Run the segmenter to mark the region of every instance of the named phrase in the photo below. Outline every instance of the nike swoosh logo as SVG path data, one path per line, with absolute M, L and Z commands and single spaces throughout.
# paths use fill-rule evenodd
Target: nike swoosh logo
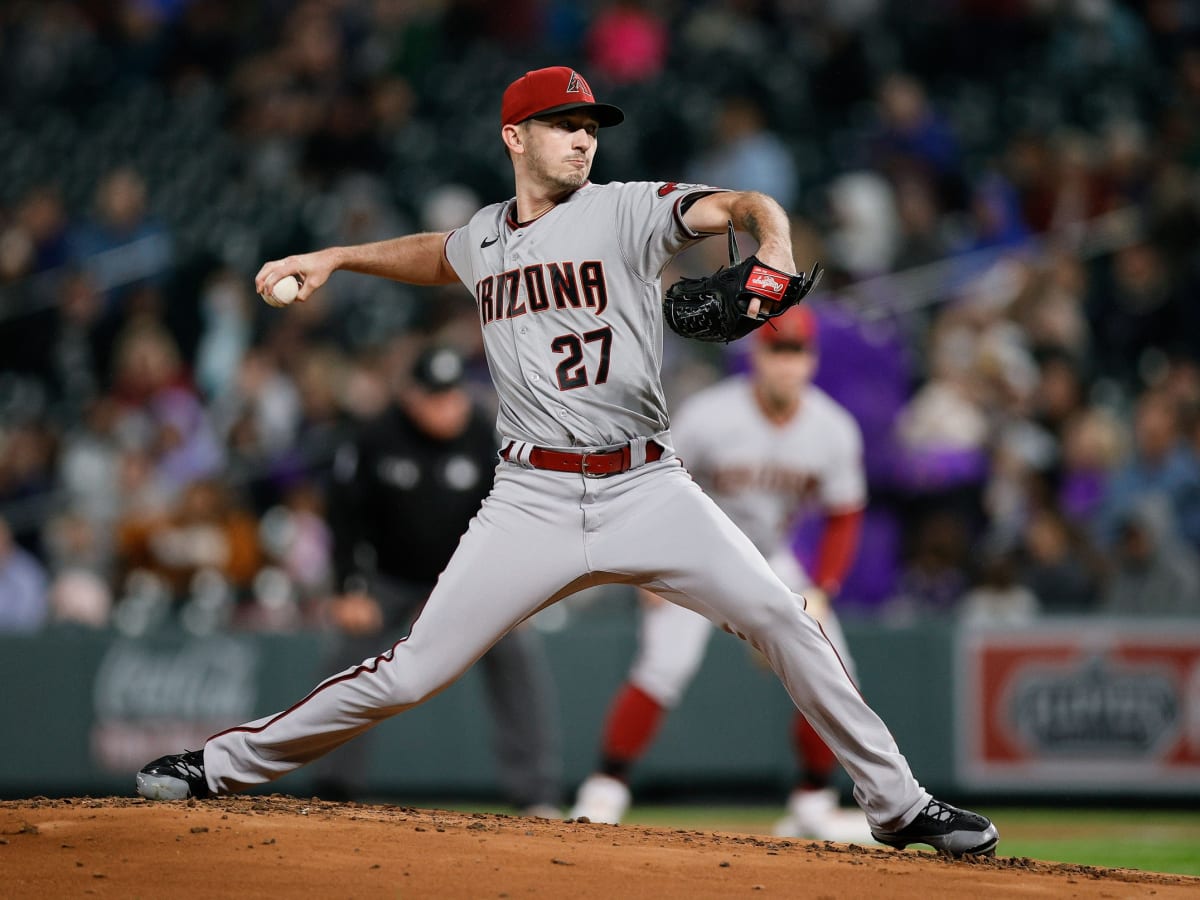
M 486 248 L 494 244 L 498 241 L 499 237 L 498 235 L 490 239 L 485 239 L 481 242 L 480 247 L 482 248 Z

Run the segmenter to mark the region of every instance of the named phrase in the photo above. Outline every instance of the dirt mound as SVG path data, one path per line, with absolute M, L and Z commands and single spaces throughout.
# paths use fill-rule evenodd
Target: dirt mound
M 486 898 L 724 898 L 741 896 L 926 898 L 958 889 L 965 896 L 1194 898 L 1200 891 L 1200 878 L 1056 864 L 1009 857 L 952 861 L 931 854 L 693 830 L 608 825 L 300 799 L 276 795 L 157 804 L 133 798 L 0 801 L 0 871 L 4 872 L 4 896 L 14 899 L 62 896 L 207 898 L 259 896 Z

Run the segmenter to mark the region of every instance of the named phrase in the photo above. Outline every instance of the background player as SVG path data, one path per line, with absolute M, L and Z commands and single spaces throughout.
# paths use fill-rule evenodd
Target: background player
M 331 618 L 345 636 L 325 671 L 342 669 L 378 651 L 383 633 L 399 637 L 415 619 L 468 524 L 492 486 L 497 448 L 493 423 L 464 387 L 464 360 L 453 348 L 434 344 L 417 355 L 409 380 L 397 387 L 395 403 L 336 453 L 331 508 L 336 575 L 346 591 L 330 604 Z M 509 800 L 527 814 L 548 817 L 561 816 L 561 739 L 554 685 L 540 639 L 532 628 L 516 628 L 482 657 L 484 684 L 493 720 L 495 753 L 500 781 Z M 367 742 L 354 741 L 318 761 L 314 791 L 326 799 L 347 799 L 359 793 L 367 771 Z
M 736 375 L 689 397 L 673 419 L 675 448 L 695 479 L 754 543 L 789 588 L 806 596 L 808 606 L 850 671 L 852 665 L 837 618 L 825 600 L 836 593 L 855 555 L 866 496 L 859 427 L 847 411 L 810 382 L 817 368 L 817 322 L 810 308 L 801 304 L 754 333 L 750 376 Z M 630 804 L 629 771 L 650 745 L 667 710 L 676 706 L 700 665 L 713 628 L 703 616 L 644 593 L 638 652 L 626 682 L 613 700 L 604 730 L 600 768 L 582 783 L 571 816 L 612 823 L 620 822 Z M 775 826 L 778 835 L 830 840 L 870 840 L 869 829 L 859 813 L 839 812 L 831 780 L 837 765 L 832 753 L 802 714 L 795 715 L 793 738 L 801 765 L 798 782 L 789 799 L 787 815 Z M 819 507 L 825 520 L 814 571 L 816 587 L 798 562 L 788 543 L 798 517 Z
M 937 801 L 917 782 L 884 723 L 864 702 L 820 628 L 748 539 L 692 480 L 673 452 L 660 373 L 663 329 L 661 271 L 679 250 L 731 223 L 757 241 L 759 262 L 782 272 L 796 272 L 787 214 L 767 196 L 703 186 L 638 182 L 597 185 L 588 181 L 601 127 L 618 125 L 624 113 L 596 100 L 584 77 L 566 66 L 531 71 L 508 86 L 501 104 L 501 136 L 514 170 L 516 197 L 481 209 L 466 226 L 448 234 L 421 234 L 273 260 L 258 272 L 255 289 L 266 295 L 288 274 L 301 279 L 300 301 L 306 299 L 340 268 L 418 284 L 463 283 L 476 296 L 488 362 L 499 400 L 498 422 L 503 447 L 493 489 L 467 530 L 408 636 L 374 658 L 325 680 L 293 707 L 211 736 L 202 749 L 154 760 L 137 774 L 141 795 L 161 800 L 229 793 L 275 780 L 446 688 L 507 632 L 542 608 L 589 586 L 619 582 L 642 586 L 698 611 L 758 649 L 849 772 L 876 838 L 901 848 L 918 841 L 955 855 L 992 852 L 999 836 L 989 819 Z M 757 297 L 745 313 L 757 316 Z

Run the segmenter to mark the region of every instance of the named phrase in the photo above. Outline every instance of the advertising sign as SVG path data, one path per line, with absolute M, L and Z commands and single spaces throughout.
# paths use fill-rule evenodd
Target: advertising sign
M 956 743 L 960 778 L 968 787 L 1128 792 L 1131 788 L 1150 792 L 1200 788 L 1200 622 L 1146 624 L 1091 620 L 1039 624 L 1037 630 L 965 630 L 958 636 L 956 708 Z

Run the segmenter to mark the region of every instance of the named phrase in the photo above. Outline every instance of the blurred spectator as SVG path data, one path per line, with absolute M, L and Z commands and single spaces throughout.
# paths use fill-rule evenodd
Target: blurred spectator
M 1151 161 L 1145 130 L 1137 120 L 1127 116 L 1114 119 L 1105 126 L 1102 138 L 1102 157 L 1099 175 L 1106 196 L 1102 205 L 1106 212 L 1146 202 L 1151 185 Z
M 76 569 L 63 572 L 54 578 L 48 593 L 51 622 L 60 625 L 79 625 L 94 629 L 104 629 L 110 624 L 112 605 L 112 593 L 108 583 L 91 571 Z
M 47 271 L 63 264 L 68 259 L 67 236 L 68 220 L 61 193 L 50 185 L 38 185 L 27 191 L 16 210 L 11 227 L 0 233 L 0 282 L 14 280 L 22 275 Z
M 53 486 L 53 465 L 56 446 L 54 434 L 41 419 L 35 419 L 0 430 L 0 503 L 41 498 L 48 496 Z
M 669 29 L 655 11 L 634 0 L 607 0 L 595 14 L 585 39 L 587 46 L 590 71 L 594 70 L 606 80 L 615 84 L 644 82 L 659 75 L 664 67 L 669 49 Z
M 895 180 L 908 174 L 927 178 L 936 186 L 941 210 L 963 207 L 961 163 L 958 143 L 948 123 L 932 106 L 922 84 L 913 76 L 893 71 L 882 79 L 877 89 L 877 126 L 870 145 L 872 166 Z
M 269 557 L 289 579 L 298 595 L 297 600 L 308 602 L 326 596 L 333 587 L 333 533 L 325 517 L 326 512 L 324 499 L 317 485 L 302 481 L 286 490 L 283 503 L 268 510 L 262 518 L 259 529 L 262 546 Z
M 149 214 L 146 185 L 142 176 L 132 167 L 119 167 L 108 173 L 96 189 L 95 216 L 75 229 L 70 238 L 72 258 L 86 268 L 100 290 L 106 292 L 148 279 L 159 279 L 166 275 L 173 261 L 172 240 L 164 225 Z
M 946 619 L 957 615 L 962 598 L 970 586 L 967 573 L 969 537 L 960 518 L 951 512 L 940 510 L 927 515 L 919 522 L 906 563 L 900 576 L 895 593 L 880 610 L 888 622 L 904 624 L 925 618 Z
M 196 383 L 205 398 L 209 400 L 220 397 L 231 389 L 243 359 L 252 344 L 253 308 L 250 304 L 258 300 L 249 288 L 251 282 L 232 270 L 218 270 L 208 280 L 201 296 L 205 328 L 198 345 L 196 357 Z
M 116 466 L 117 476 L 118 500 L 115 520 L 118 531 L 123 523 L 165 517 L 178 493 L 168 484 L 155 467 L 153 458 L 147 450 L 137 445 L 131 445 L 120 448 Z
M 1089 407 L 1070 419 L 1065 425 L 1062 436 L 1062 466 L 1055 500 L 1066 518 L 1076 526 L 1085 526 L 1092 529 L 1108 494 L 1110 481 L 1125 455 L 1122 425 L 1111 412 L 1099 407 Z
M 235 0 L 191 0 L 176 5 L 178 16 L 170 25 L 170 45 L 173 51 L 163 62 L 164 75 L 178 88 L 195 87 L 198 83 L 219 84 L 231 71 L 239 51 L 239 27 L 247 22 L 245 14 L 240 15 Z
M 1132 512 L 1139 508 L 1144 500 L 1158 496 L 1168 502 L 1169 517 L 1165 525 L 1172 534 L 1180 536 L 1193 548 L 1200 548 L 1200 464 L 1184 438 L 1179 410 L 1171 397 L 1160 390 L 1148 390 L 1138 400 L 1134 416 L 1134 443 L 1132 457 L 1114 473 L 1105 495 L 1100 523 L 1100 538 L 1104 546 L 1113 546 L 1122 534 Z
M 929 179 L 917 174 L 906 174 L 897 178 L 894 185 L 896 215 L 898 227 L 897 243 L 894 264 L 896 269 L 903 270 L 937 261 L 948 255 L 950 246 L 940 215 L 938 200 Z
M 87 573 L 93 575 L 103 583 L 110 583 L 114 575 L 114 558 L 113 535 L 107 523 L 102 524 L 69 510 L 49 520 L 45 541 L 48 569 L 54 578 L 71 573 Z
M 140 569 L 154 574 L 165 582 L 178 601 L 186 598 L 196 576 L 205 571 L 220 573 L 236 592 L 244 593 L 249 589 L 261 562 L 256 520 L 237 505 L 225 484 L 215 480 L 202 480 L 189 484 L 166 515 L 130 518 L 123 522 L 118 535 L 120 564 L 124 573 Z
M 348 173 L 362 171 L 372 172 L 383 168 L 387 161 L 386 150 L 380 141 L 375 129 L 371 99 L 363 88 L 357 85 L 340 87 L 323 105 L 319 123 L 312 131 L 305 142 L 301 164 L 302 172 L 313 180 L 317 186 L 328 186 L 338 177 Z
M 1094 309 L 1092 313 L 1100 365 L 1123 380 L 1127 386 L 1136 386 L 1142 381 L 1148 353 L 1186 349 L 1189 337 L 1182 332 L 1184 303 L 1159 251 L 1148 243 L 1139 242 L 1119 249 L 1113 257 L 1111 277 L 1099 283 Z
M 111 582 L 115 573 L 111 531 L 108 527 L 71 510 L 50 521 L 46 541 L 51 579 L 48 594 L 51 621 L 57 624 L 78 624 L 93 628 L 103 628 L 108 625 L 112 604 Z
M 1035 396 L 1031 398 L 1033 403 L 1032 413 L 1036 420 L 1052 434 L 1061 439 L 1069 421 L 1082 412 L 1085 400 L 1085 381 L 1079 365 L 1073 356 L 1052 346 L 1038 355 L 1038 382 Z
M 254 468 L 268 465 L 282 456 L 293 446 L 302 414 L 300 395 L 292 379 L 279 369 L 271 354 L 259 348 L 249 349 L 239 363 L 236 379 L 214 400 L 213 418 L 218 430 L 229 449 L 232 465 L 236 468 Z
M 978 575 L 972 587 L 963 595 L 958 615 L 960 623 L 968 627 L 1011 626 L 1029 625 L 1039 612 L 1038 598 L 1028 587 L 1018 581 L 1015 556 L 1010 550 L 990 549 L 984 552 Z
M 1136 84 L 1143 73 L 1151 70 L 1146 28 L 1133 12 L 1115 0 L 1068 0 L 1060 5 L 1059 14 L 1052 19 L 1053 25 L 1047 49 L 1049 74 L 1081 90 L 1101 82 L 1121 79 Z
M 897 414 L 895 426 L 899 444 L 905 455 L 910 473 L 909 486 L 916 490 L 946 489 L 965 483 L 981 483 L 985 469 L 990 426 L 987 414 L 980 404 L 980 388 L 974 378 L 973 367 L 977 359 L 977 337 L 969 326 L 943 317 L 933 330 L 929 352 L 931 370 L 928 378 Z
M 88 521 L 102 525 L 111 524 L 118 516 L 125 501 L 119 476 L 121 450 L 116 432 L 118 418 L 116 405 L 106 396 L 92 404 L 79 424 L 64 436 L 57 469 L 57 482 L 71 511 Z
M 89 278 L 84 273 L 77 273 L 65 278 L 62 284 L 56 332 L 49 350 L 51 367 L 63 416 L 69 421 L 77 419 L 91 403 L 99 397 L 107 383 L 111 361 L 111 346 L 116 316 L 103 316 L 103 299 Z
M 761 98 L 745 93 L 728 95 L 722 99 L 712 126 L 709 148 L 695 158 L 684 174 L 688 181 L 738 190 L 757 190 L 774 196 L 786 210 L 794 208 L 798 194 L 798 182 L 792 154 L 779 136 L 768 129 Z
M 1024 221 L 1018 195 L 1013 186 L 998 172 L 991 172 L 981 178 L 975 185 L 970 197 L 971 225 L 971 236 L 964 250 L 1012 250 L 1020 248 L 1031 234 Z
M 1089 220 L 1105 211 L 1105 192 L 1096 170 L 1097 144 L 1090 134 L 1071 129 L 1063 129 L 1051 139 L 1049 164 L 1043 172 L 1044 180 L 1036 187 L 1032 197 L 1026 197 L 1024 208 L 1034 231 L 1054 233 L 1074 247 L 1082 237 L 1082 230 Z
M 1077 369 L 1092 359 L 1092 336 L 1085 309 L 1089 281 L 1087 270 L 1078 258 L 1068 253 L 1052 252 L 1048 257 L 1034 266 L 1025 287 L 1014 301 L 1011 314 L 1027 335 L 1030 346 L 1043 357 L 1060 356 L 1070 359 Z M 1081 371 L 1076 373 L 1082 382 L 1083 375 Z
M 1043 614 L 1084 614 L 1093 611 L 1097 605 L 1100 587 L 1098 561 L 1082 530 L 1075 527 L 1052 506 L 1033 512 L 1023 537 L 1022 556 L 1018 572 L 1018 581 L 1032 592 Z
M 176 344 L 166 331 L 154 325 L 135 325 L 128 327 L 119 340 L 114 374 L 113 395 L 120 407 L 119 432 L 128 439 L 142 442 L 153 454 L 158 471 L 172 488 L 178 489 L 192 480 L 216 473 L 223 461 L 223 450 L 211 428 L 207 411 L 189 383 Z
M 15 542 L 8 523 L 0 517 L 0 633 L 29 633 L 39 630 L 48 616 L 47 586 L 47 573 L 38 559 Z
M 444 8 L 442 26 L 449 46 L 460 48 L 475 42 L 486 42 L 505 48 L 510 52 L 526 52 L 539 46 L 543 33 L 544 23 L 542 5 L 534 0 L 510 0 L 504 3 L 495 3 L 488 0 L 446 0 L 440 5 Z
M 829 186 L 829 204 L 834 226 L 827 239 L 832 263 L 856 279 L 867 278 L 890 271 L 900 245 L 901 235 L 892 188 L 885 178 L 873 172 L 853 172 L 838 177 Z
M 1148 616 L 1200 616 L 1200 559 L 1195 550 L 1179 541 L 1173 529 L 1171 511 L 1164 498 L 1147 496 L 1140 499 L 1119 519 L 1115 566 L 1102 597 L 1102 609 L 1110 614 Z

